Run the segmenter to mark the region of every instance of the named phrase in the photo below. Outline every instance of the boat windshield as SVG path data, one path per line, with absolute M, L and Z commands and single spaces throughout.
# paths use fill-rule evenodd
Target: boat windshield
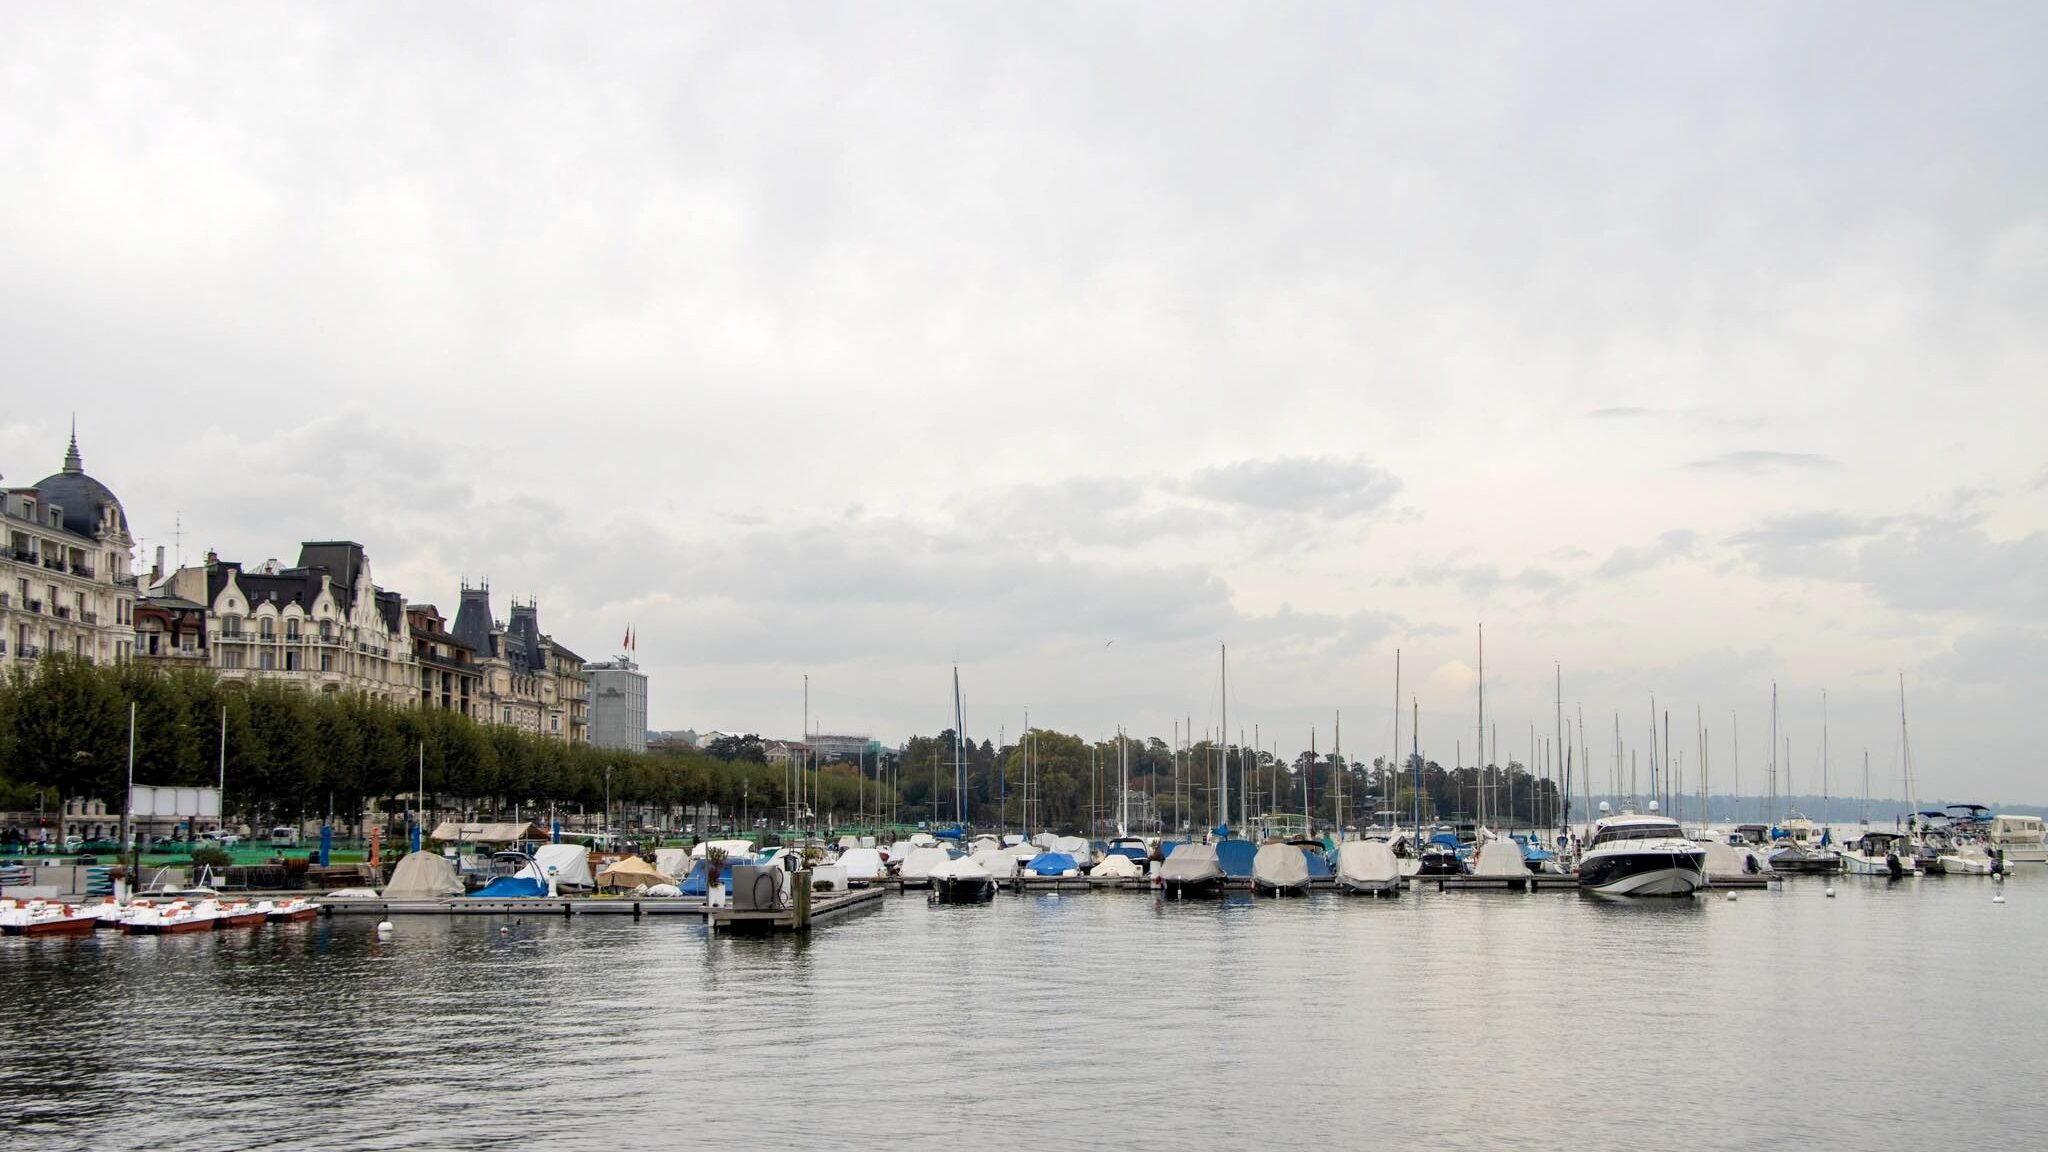
M 1612 842 L 1627 841 L 1681 839 L 1683 834 L 1675 825 L 1659 824 L 1631 824 L 1601 830 L 1593 841 L 1595 847 Z

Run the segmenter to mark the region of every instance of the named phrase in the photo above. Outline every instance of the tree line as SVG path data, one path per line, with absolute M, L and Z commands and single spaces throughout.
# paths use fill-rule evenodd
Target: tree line
M 58 654 L 0 680 L 0 809 L 33 809 L 36 798 L 99 797 L 115 812 L 127 797 L 130 705 L 134 710 L 134 781 L 149 785 L 210 786 L 224 780 L 229 820 L 257 825 L 327 818 L 347 827 L 363 812 L 404 813 L 424 778 L 425 808 L 437 817 L 496 818 L 602 811 L 608 800 L 621 812 L 650 809 L 673 815 L 705 805 L 779 824 L 792 813 L 805 824 L 952 821 L 957 807 L 972 825 L 1018 827 L 1029 817 L 1033 830 L 1109 833 L 1124 810 L 1117 790 L 1127 762 L 1137 830 L 1201 829 L 1225 821 L 1218 769 L 1228 753 L 1232 825 L 1244 805 L 1252 815 L 1309 813 L 1319 826 L 1368 824 L 1388 810 L 1407 823 L 1419 805 L 1415 766 L 1302 753 L 1290 760 L 1262 751 L 1200 743 L 1176 750 L 1157 737 L 1097 740 L 1040 728 L 1014 743 L 963 742 L 964 793 L 956 783 L 954 733 L 917 736 L 879 757 L 800 768 L 766 762 L 758 735 L 727 737 L 706 748 L 636 753 L 574 745 L 444 711 L 398 707 L 355 693 L 316 694 L 278 683 L 223 681 L 205 669 L 168 669 L 146 664 L 100 665 Z M 1425 760 L 1419 770 L 1422 819 L 1474 819 L 1483 801 L 1490 822 L 1524 824 L 1557 820 L 1557 788 L 1512 762 L 1500 769 L 1450 768 Z
M 205 669 L 168 669 L 144 664 L 100 665 L 56 653 L 0 681 L 0 809 L 32 809 L 40 793 L 54 812 L 62 798 L 99 798 L 117 813 L 127 797 L 131 704 L 134 717 L 133 780 L 142 785 L 213 786 L 225 780 L 224 803 L 229 821 L 260 825 L 332 818 L 347 828 L 364 812 L 404 813 L 424 780 L 425 810 L 438 818 L 546 818 L 547 813 L 603 812 L 607 800 L 620 811 L 651 808 L 672 814 L 707 804 L 736 815 L 781 816 L 793 774 L 754 755 L 668 750 L 645 754 L 575 745 L 439 710 L 402 708 L 356 693 L 310 693 L 282 683 L 223 681 Z M 871 811 L 889 803 L 849 768 L 814 772 L 805 789 L 821 811 L 852 815 L 862 799 Z

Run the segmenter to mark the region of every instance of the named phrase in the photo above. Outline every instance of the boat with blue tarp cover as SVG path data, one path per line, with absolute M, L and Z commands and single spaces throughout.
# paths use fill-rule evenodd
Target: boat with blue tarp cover
M 1033 875 L 1054 877 L 1079 873 L 1079 865 L 1073 856 L 1060 852 L 1042 852 L 1024 862 L 1024 868 Z
M 1218 862 L 1226 878 L 1231 881 L 1250 881 L 1253 874 L 1253 866 L 1258 846 L 1247 840 L 1237 839 L 1225 839 L 1216 844 Z

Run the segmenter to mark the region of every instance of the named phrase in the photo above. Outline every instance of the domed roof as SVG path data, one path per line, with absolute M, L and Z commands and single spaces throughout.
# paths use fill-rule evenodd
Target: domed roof
M 118 499 L 107 486 L 84 472 L 74 428 L 62 471 L 45 478 L 36 485 L 39 499 L 46 505 L 53 504 L 62 508 L 64 529 L 89 538 L 96 538 L 103 518 L 102 509 L 113 507 L 116 522 L 123 533 L 128 531 L 125 513 Z

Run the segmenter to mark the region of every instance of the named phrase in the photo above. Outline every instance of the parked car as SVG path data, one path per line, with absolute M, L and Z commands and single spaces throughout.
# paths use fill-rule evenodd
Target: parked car
M 211 831 L 200 834 L 199 843 L 218 845 L 223 848 L 232 848 L 240 843 L 241 837 L 236 833 L 224 831 Z
M 282 848 L 296 846 L 300 840 L 298 832 L 295 828 L 284 826 L 277 826 L 271 830 L 269 842 L 272 847 Z

